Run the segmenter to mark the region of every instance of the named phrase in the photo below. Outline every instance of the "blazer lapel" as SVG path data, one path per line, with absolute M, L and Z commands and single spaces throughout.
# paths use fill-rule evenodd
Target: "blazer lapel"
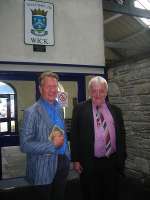
M 48 127 L 52 128 L 53 124 L 52 120 L 51 119 L 46 111 L 42 105 L 42 104 L 41 100 L 38 100 L 37 103 L 37 110 L 47 125 Z
M 90 134 L 91 140 L 91 142 L 94 142 L 95 133 L 94 130 L 94 122 L 93 113 L 92 102 L 90 98 L 87 102 L 87 107 L 86 105 L 87 109 L 87 113 L 86 113 L 89 118 L 90 123 L 90 127 L 88 128 L 90 128 L 89 133 L 92 133 Z

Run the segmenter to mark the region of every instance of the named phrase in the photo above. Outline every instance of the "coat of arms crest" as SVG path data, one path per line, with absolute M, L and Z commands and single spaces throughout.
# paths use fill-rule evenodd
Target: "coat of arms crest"
M 45 30 L 47 26 L 47 11 L 39 9 L 33 9 L 35 10 L 31 10 L 32 14 L 32 25 L 33 29 L 31 29 L 31 33 L 34 35 L 39 36 L 44 36 L 48 34 L 48 31 Z

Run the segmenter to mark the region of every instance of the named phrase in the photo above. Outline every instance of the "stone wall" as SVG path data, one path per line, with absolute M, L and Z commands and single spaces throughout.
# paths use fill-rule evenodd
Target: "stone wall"
M 143 181 L 150 180 L 150 59 L 146 59 L 130 64 L 125 64 L 117 67 L 111 68 L 108 71 L 109 92 L 109 96 L 110 102 L 120 107 L 123 113 L 124 120 L 126 132 L 126 145 L 127 151 L 126 170 L 126 174 L 127 174 Z

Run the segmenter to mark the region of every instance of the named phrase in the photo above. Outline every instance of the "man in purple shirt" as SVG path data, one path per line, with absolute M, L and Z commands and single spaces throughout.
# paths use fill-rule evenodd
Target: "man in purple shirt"
M 126 157 L 125 148 L 125 135 L 123 121 L 122 117 L 121 110 L 115 106 L 109 104 L 106 100 L 107 95 L 108 91 L 108 86 L 107 82 L 104 78 L 100 76 L 96 76 L 90 80 L 89 85 L 89 93 L 90 97 L 87 101 L 80 103 L 74 107 L 72 119 L 72 130 L 70 138 L 72 159 L 74 168 L 80 175 L 81 188 L 84 200 L 92 200 L 99 199 L 104 200 L 113 199 L 117 200 L 117 186 L 118 174 L 123 172 L 125 157 Z

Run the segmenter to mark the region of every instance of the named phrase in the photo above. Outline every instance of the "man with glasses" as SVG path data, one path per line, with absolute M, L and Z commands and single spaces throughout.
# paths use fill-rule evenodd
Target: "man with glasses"
M 80 175 L 80 179 L 82 192 L 84 200 L 93 200 L 98 199 L 105 200 L 112 199 L 117 200 L 117 178 L 119 173 L 123 171 L 124 166 L 125 154 L 125 137 L 123 121 L 122 117 L 121 110 L 115 106 L 109 104 L 106 100 L 107 95 L 108 91 L 108 86 L 107 82 L 102 76 L 97 76 L 92 78 L 89 82 L 89 93 L 90 97 L 87 101 L 79 103 L 78 105 L 74 107 L 72 119 L 72 128 L 70 138 L 72 160 L 73 162 L 74 168 Z

